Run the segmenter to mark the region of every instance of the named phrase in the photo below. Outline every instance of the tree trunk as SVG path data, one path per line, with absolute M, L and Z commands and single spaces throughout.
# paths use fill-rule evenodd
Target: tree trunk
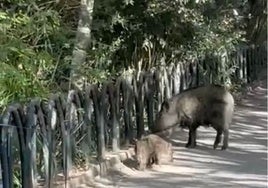
M 81 0 L 81 10 L 78 25 L 76 37 L 76 43 L 74 47 L 72 58 L 71 67 L 70 84 L 75 87 L 79 89 L 81 89 L 85 80 L 85 79 L 81 73 L 81 69 L 83 64 L 86 60 L 87 50 L 89 48 L 91 37 L 91 29 L 93 12 L 94 4 L 94 0 Z
M 249 0 L 250 10 L 250 17 L 248 22 L 247 31 L 247 38 L 250 44 L 260 44 L 267 40 L 267 0 Z

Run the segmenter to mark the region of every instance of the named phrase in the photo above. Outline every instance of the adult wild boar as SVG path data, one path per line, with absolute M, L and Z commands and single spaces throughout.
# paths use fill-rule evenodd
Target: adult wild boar
M 154 163 L 159 165 L 174 161 L 173 160 L 173 153 L 172 144 L 167 142 L 162 138 L 157 135 L 151 134 L 150 134 L 136 141 L 135 148 L 135 152 L 138 163 L 138 169 L 143 170 L 147 167 L 149 167 Z
M 181 126 L 189 128 L 189 135 L 188 142 L 185 147 L 196 147 L 196 130 L 200 125 L 207 126 L 212 126 L 217 132 L 216 138 L 214 144 L 214 149 L 216 149 L 222 138 L 222 133 L 224 136 L 222 150 L 227 149 L 228 146 L 229 128 L 232 120 L 234 108 L 234 101 L 233 97 L 224 87 L 216 85 L 210 85 L 193 88 L 186 90 L 168 99 L 162 103 L 161 109 L 156 118 L 155 124 L 152 131 L 154 133 L 159 133 L 167 131 L 173 128 L 176 124 L 180 124 Z

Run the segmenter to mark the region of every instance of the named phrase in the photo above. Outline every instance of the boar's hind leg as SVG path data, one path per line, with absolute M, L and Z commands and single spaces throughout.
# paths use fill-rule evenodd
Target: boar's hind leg
M 224 132 L 224 136 L 223 145 L 221 149 L 224 150 L 226 150 L 228 146 L 228 141 L 229 133 L 229 129 L 225 129 Z
M 216 149 L 219 143 L 221 142 L 222 138 L 222 132 L 224 132 L 220 129 L 218 129 L 217 132 L 216 138 L 214 143 L 214 147 L 212 148 Z
M 194 148 L 196 145 L 196 132 L 197 126 L 192 126 L 191 128 L 191 125 L 189 129 L 189 133 L 188 144 L 187 142 L 186 147 L 190 148 Z

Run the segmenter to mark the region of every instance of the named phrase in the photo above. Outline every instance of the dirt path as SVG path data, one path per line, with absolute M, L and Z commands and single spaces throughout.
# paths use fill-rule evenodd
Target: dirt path
M 230 132 L 229 147 L 227 151 L 213 150 L 212 147 L 216 133 L 212 128 L 199 128 L 197 133 L 198 135 L 197 141 L 198 145 L 196 149 L 187 149 L 184 146 L 188 137 L 188 131 L 179 129 L 173 136 L 174 146 L 174 163 L 170 165 L 155 166 L 152 170 L 147 170 L 143 172 L 121 166 L 121 172 L 117 173 L 113 172 L 113 179 L 116 183 L 116 187 L 132 187 L 147 188 L 151 187 L 160 188 L 212 188 L 219 187 L 250 188 L 267 187 L 267 96 L 267 81 L 265 77 L 253 91 L 249 92 L 247 96 L 242 100 L 243 105 L 236 106 L 236 110 Z

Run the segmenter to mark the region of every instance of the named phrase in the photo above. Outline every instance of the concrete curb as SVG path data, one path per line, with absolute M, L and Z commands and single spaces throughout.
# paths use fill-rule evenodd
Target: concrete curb
M 107 156 L 105 160 L 98 165 L 94 165 L 93 169 L 94 168 L 96 172 L 97 173 L 93 175 L 94 177 L 100 175 L 100 176 L 104 176 L 106 175 L 108 170 L 111 169 L 116 165 L 128 159 L 132 158 L 135 154 L 134 149 L 132 148 L 127 149 L 129 150 L 122 150 L 117 153 L 113 154 L 107 154 Z
M 92 164 L 87 171 L 79 171 L 71 172 L 66 186 L 65 187 L 64 181 L 64 177 L 62 176 L 61 178 L 57 178 L 56 182 L 58 182 L 53 185 L 53 187 L 58 188 L 70 188 L 95 187 L 94 183 L 94 179 L 98 176 L 102 177 L 106 175 L 107 175 L 108 170 L 112 170 L 115 166 L 128 159 L 132 158 L 135 154 L 134 149 L 132 148 L 127 149 L 129 150 L 120 150 L 119 152 L 115 153 L 107 153 L 106 156 L 107 156 L 101 163 L 97 164 Z

